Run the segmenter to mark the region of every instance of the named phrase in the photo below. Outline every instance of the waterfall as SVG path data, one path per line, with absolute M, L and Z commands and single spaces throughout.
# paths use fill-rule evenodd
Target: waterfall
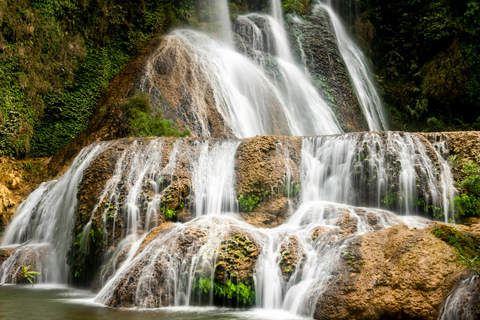
M 360 49 L 351 38 L 339 18 L 331 7 L 331 1 L 327 1 L 327 4 L 321 4 L 316 6 L 314 10 L 321 8 L 327 11 L 332 22 L 340 51 L 347 68 L 364 115 L 367 121 L 370 130 L 377 131 L 388 130 L 388 123 L 384 108 L 376 89 L 371 73 L 368 61 Z
M 233 185 L 234 177 L 235 153 L 240 141 L 227 142 L 210 146 L 208 142 L 202 146 L 199 157 L 197 161 L 192 161 L 193 173 L 192 171 L 193 188 L 195 195 L 195 216 L 199 217 L 207 214 L 227 212 L 237 212 L 237 205 L 235 193 Z
M 69 268 L 67 264 L 67 253 L 70 248 L 77 207 L 77 187 L 83 176 L 83 172 L 97 156 L 112 144 L 110 141 L 106 143 L 94 143 L 82 150 L 72 164 L 70 169 L 57 181 L 44 183 L 25 200 L 17 211 L 15 216 L 6 232 L 2 242 L 2 247 L 16 248 L 15 252 L 2 265 L 0 271 L 0 279 L 4 282 L 19 271 L 22 265 L 33 265 L 44 275 L 38 280 L 48 283 L 66 283 L 69 278 Z
M 452 206 L 455 192 L 451 170 L 445 158 L 446 142 L 443 137 L 397 132 L 361 132 L 344 134 L 334 114 L 311 83 L 307 72 L 294 61 L 285 29 L 280 0 L 271 0 L 272 15 L 250 14 L 238 17 L 232 31 L 226 1 L 218 1 L 218 41 L 200 32 L 189 30 L 174 30 L 147 62 L 148 73 L 141 81 L 141 89 L 156 90 L 154 77 L 162 72 L 162 58 L 182 59 L 186 80 L 181 86 L 190 86 L 196 108 L 193 118 L 203 138 L 131 138 L 92 144 L 81 151 L 70 168 L 59 180 L 41 184 L 18 209 L 3 239 L 2 246 L 13 252 L 0 267 L 1 281 L 9 280 L 24 265 L 32 265 L 44 275 L 38 278 L 41 282 L 70 283 L 72 275 L 93 280 L 94 276 L 85 271 L 89 262 L 101 268 L 95 284 L 101 289 L 94 301 L 112 307 L 143 308 L 217 305 L 233 307 L 255 306 L 266 310 L 283 310 L 295 316 L 313 317 L 319 300 L 340 277 L 340 267 L 362 235 L 401 224 L 419 228 L 427 227 L 429 220 L 418 216 L 447 220 L 454 217 Z M 384 130 L 386 125 L 381 105 L 370 80 L 366 62 L 329 6 L 318 5 L 330 13 L 341 50 L 369 125 L 372 130 Z M 207 94 L 211 94 L 222 122 L 235 139 L 225 140 L 210 139 Z M 448 319 L 459 307 L 459 298 L 477 278 L 473 278 L 459 286 L 446 303 L 444 318 Z M 248 214 L 276 218 L 278 226 L 272 229 L 256 227 L 246 222 Z M 278 172 L 280 177 L 269 184 L 262 181 L 261 172 L 254 168 L 257 164 L 271 176 Z M 249 169 L 253 170 L 251 185 L 244 186 L 238 181 Z M 239 139 L 268 134 L 298 135 L 304 137 L 261 138 Z M 242 198 L 253 202 L 252 209 L 241 211 L 238 204 Z M 283 224 L 275 214 L 285 209 L 289 216 Z M 283 201 L 269 207 L 267 201 Z M 252 153 L 255 157 L 239 164 Z M 170 52 L 183 53 L 172 58 Z M 208 80 L 209 88 L 200 84 Z
M 233 34 L 231 26 L 230 17 L 228 6 L 228 1 L 222 0 L 209 0 L 211 9 L 213 16 L 213 21 L 212 21 L 215 26 L 215 31 L 219 36 L 220 40 L 224 42 L 228 46 L 232 48 L 234 44 L 233 41 Z
M 479 310 L 474 307 L 475 303 L 472 301 L 474 301 L 475 294 L 472 294 L 478 286 L 478 282 L 479 276 L 475 275 L 463 281 L 458 285 L 456 289 L 452 291 L 445 302 L 445 304 L 442 309 L 441 317 L 438 318 L 441 320 L 468 320 L 477 318 L 479 313 L 475 310 Z
M 451 171 L 442 156 L 435 147 L 431 146 L 429 150 L 416 134 L 388 132 L 384 138 L 376 133 L 349 134 L 335 137 L 328 137 L 304 138 L 302 153 L 303 168 L 302 201 L 306 202 L 318 199 L 353 205 L 363 205 L 372 204 L 377 207 L 384 207 L 406 215 L 428 212 L 434 217 L 443 216 L 446 222 L 454 217 L 451 209 L 455 193 Z M 429 153 L 435 154 L 436 165 L 431 161 Z

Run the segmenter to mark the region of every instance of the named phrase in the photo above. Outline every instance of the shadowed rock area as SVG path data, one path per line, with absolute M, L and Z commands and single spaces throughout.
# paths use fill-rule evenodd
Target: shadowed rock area
M 310 74 L 311 80 L 321 93 L 334 111 L 342 125 L 342 129 L 346 132 L 369 130 L 362 113 L 354 91 L 351 85 L 348 73 L 338 47 L 328 13 L 321 8 L 314 13 L 307 15 L 305 19 L 292 15 L 287 15 L 286 22 L 286 26 L 293 52 L 297 58 L 299 63 L 304 65 Z

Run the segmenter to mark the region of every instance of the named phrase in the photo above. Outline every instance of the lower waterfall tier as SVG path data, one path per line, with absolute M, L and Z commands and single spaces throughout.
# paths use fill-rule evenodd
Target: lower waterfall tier
M 246 307 L 281 310 L 297 315 L 325 319 L 353 319 L 393 317 L 436 319 L 439 313 L 450 314 L 466 302 L 457 302 L 471 286 L 460 284 L 473 275 L 461 262 L 461 256 L 471 260 L 480 247 L 480 233 L 473 227 L 455 227 L 430 221 L 434 219 L 448 222 L 453 216 L 454 179 L 447 159 L 449 135 L 365 132 L 331 136 L 305 137 L 260 136 L 241 140 L 220 140 L 197 138 L 134 138 L 94 143 L 83 150 L 66 173 L 59 180 L 42 184 L 19 208 L 4 236 L 0 253 L 0 276 L 5 282 L 17 274 L 21 265 L 31 265 L 43 274 L 38 281 L 84 285 L 99 291 L 96 302 L 115 307 L 219 306 Z M 458 290 L 449 297 L 450 291 L 458 285 Z

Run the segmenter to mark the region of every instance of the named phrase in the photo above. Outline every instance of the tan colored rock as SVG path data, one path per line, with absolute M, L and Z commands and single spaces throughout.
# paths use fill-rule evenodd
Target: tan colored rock
M 288 194 L 292 205 L 297 201 L 299 194 L 300 166 L 301 156 L 301 139 L 297 137 L 257 136 L 257 137 L 244 139 L 237 150 L 235 171 L 236 175 L 236 192 L 239 197 L 256 197 L 260 200 L 253 211 L 240 213 L 247 222 L 258 227 L 274 227 L 284 223 L 289 213 Z M 290 174 L 290 185 L 287 187 L 287 174 Z
M 14 172 L 4 172 L 0 177 L 0 182 L 8 188 L 12 190 L 18 190 L 21 186 L 22 181 L 22 177 Z
M 14 195 L 12 193 L 7 187 L 2 184 L 0 184 L 0 214 L 1 224 L 2 226 L 6 226 L 10 221 L 14 214 L 17 206 L 17 204 L 14 199 Z
M 458 256 L 450 246 L 433 235 L 431 229 L 411 230 L 405 225 L 401 224 L 383 231 L 375 232 L 364 235 L 353 245 L 349 254 L 345 256 L 339 270 L 339 275 L 318 301 L 314 318 L 321 319 L 437 319 L 440 307 L 461 274 L 465 271 L 465 267 L 458 262 Z

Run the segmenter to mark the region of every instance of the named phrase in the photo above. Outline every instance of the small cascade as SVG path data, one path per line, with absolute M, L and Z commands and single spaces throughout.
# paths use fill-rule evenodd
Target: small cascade
M 372 77 L 368 61 L 360 49 L 351 38 L 348 34 L 340 19 L 331 7 L 331 1 L 329 0 L 324 4 L 317 5 L 313 10 L 323 9 L 328 12 L 334 28 L 339 48 L 357 95 L 361 107 L 368 124 L 370 130 L 375 131 L 382 131 L 388 129 L 388 123 L 385 111 L 378 94 Z
M 318 199 L 353 205 L 370 205 L 387 208 L 406 215 L 417 215 L 427 211 L 434 218 L 443 217 L 447 220 L 453 218 L 452 207 L 455 190 L 452 183 L 453 179 L 448 165 L 436 149 L 432 147 L 427 148 L 428 143 L 422 142 L 416 134 L 389 132 L 383 135 L 372 133 L 350 134 L 339 136 L 329 136 L 304 139 L 302 152 L 303 178 L 304 176 L 302 202 Z
M 109 142 L 105 143 L 94 143 L 82 150 L 73 163 L 70 169 L 57 181 L 44 183 L 26 199 L 19 208 L 2 241 L 2 247 L 15 249 L 6 262 L 1 265 L 0 276 L 2 283 L 19 272 L 22 265 L 32 265 L 44 275 L 39 280 L 46 283 L 67 283 L 70 273 L 67 264 L 67 253 L 70 248 L 77 207 L 77 188 L 83 176 L 83 172 L 98 155 L 114 143 Z
M 475 275 L 461 282 L 455 290 L 451 292 L 442 309 L 440 320 L 466 320 L 477 319 L 480 314 L 477 307 L 475 307 L 476 303 L 475 298 L 478 302 L 478 292 L 479 276 Z
M 213 21 L 211 21 L 215 27 L 215 31 L 218 35 L 219 39 L 223 41 L 226 45 L 233 48 L 233 34 L 231 26 L 230 17 L 228 6 L 228 0 L 209 0 L 210 4 L 211 11 L 213 15 Z
M 194 191 L 195 201 L 195 217 L 199 217 L 207 214 L 227 212 L 237 212 L 237 202 L 233 184 L 234 178 L 235 153 L 240 141 L 232 141 L 210 146 L 208 142 L 204 143 L 200 150 L 200 154 L 197 161 L 192 161 L 192 186 Z

